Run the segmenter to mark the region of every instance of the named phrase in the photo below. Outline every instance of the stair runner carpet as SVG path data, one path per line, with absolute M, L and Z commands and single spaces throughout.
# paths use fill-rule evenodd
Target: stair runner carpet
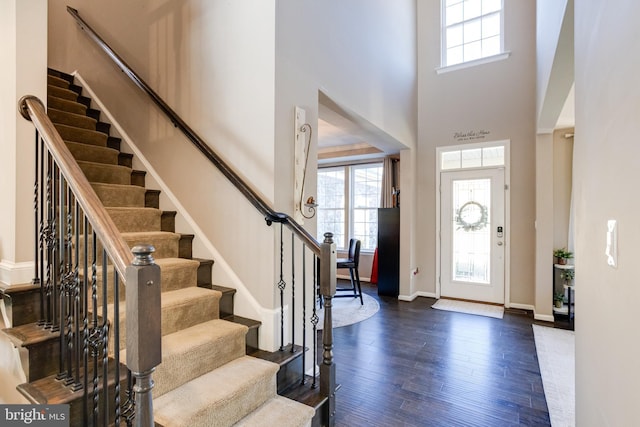
M 154 373 L 154 414 L 156 423 L 165 426 L 310 426 L 314 412 L 313 408 L 276 395 L 276 376 L 278 365 L 246 355 L 245 344 L 246 326 L 219 319 L 220 291 L 197 287 L 198 260 L 179 258 L 179 234 L 161 229 L 161 210 L 145 206 L 145 188 L 132 184 L 132 168 L 120 161 L 120 151 L 112 147 L 108 134 L 97 129 L 105 126 L 88 115 L 88 99 L 79 97 L 81 88 L 73 84 L 72 77 L 51 70 L 48 77 L 48 114 L 128 244 L 149 243 L 155 246 L 154 258 L 161 269 L 162 297 L 162 362 Z M 121 340 L 120 347 L 124 349 L 125 337 L 125 314 L 123 310 L 120 315 Z M 120 358 L 123 363 L 126 359 L 126 350 Z M 114 295 L 110 292 L 110 303 Z

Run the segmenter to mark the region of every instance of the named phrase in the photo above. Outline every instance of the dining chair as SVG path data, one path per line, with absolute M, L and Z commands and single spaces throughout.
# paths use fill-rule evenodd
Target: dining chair
M 336 293 L 335 297 L 351 297 L 355 298 L 359 296 L 361 304 L 363 306 L 363 300 L 359 275 L 358 271 L 361 241 L 352 237 L 349 243 L 348 258 L 340 258 L 336 260 L 337 266 L 338 269 L 343 268 L 349 269 L 351 287 L 345 288 L 337 288 L 336 291 L 345 292 L 343 291 L 353 292 L 353 295 L 344 295 Z

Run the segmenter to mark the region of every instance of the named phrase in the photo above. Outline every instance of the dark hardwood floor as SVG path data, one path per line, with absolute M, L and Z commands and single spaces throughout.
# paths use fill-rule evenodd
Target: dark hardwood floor
M 421 297 L 411 302 L 401 302 L 394 298 L 378 297 L 376 287 L 363 282 L 363 291 L 379 300 L 381 310 L 369 320 L 334 330 L 334 352 L 338 381 L 336 426 L 544 426 L 550 425 L 531 325 L 534 321 L 531 314 L 520 310 L 507 310 L 503 320 L 431 309 L 435 299 Z

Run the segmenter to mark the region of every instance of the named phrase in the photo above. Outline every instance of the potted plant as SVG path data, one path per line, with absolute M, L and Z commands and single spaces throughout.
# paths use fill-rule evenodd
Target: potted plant
M 562 292 L 556 292 L 554 295 L 554 306 L 557 308 L 561 308 L 563 307 L 564 299 L 564 291 L 560 291 Z
M 561 275 L 561 276 L 564 280 L 566 285 L 569 286 L 571 286 L 571 284 L 575 276 L 575 271 L 572 269 L 568 269 L 570 270 L 565 270 Z
M 565 248 L 562 248 L 554 250 L 554 255 L 557 259 L 557 263 L 561 265 L 565 265 L 567 263 L 567 259 L 573 258 L 573 253 L 569 251 L 568 252 Z

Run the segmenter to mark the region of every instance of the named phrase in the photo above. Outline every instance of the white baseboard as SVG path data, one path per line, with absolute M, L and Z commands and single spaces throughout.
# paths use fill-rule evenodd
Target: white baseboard
M 550 322 L 554 322 L 554 318 L 553 315 L 539 314 L 538 315 L 535 311 L 535 307 L 533 305 L 527 304 L 514 303 L 510 303 L 507 307 L 510 308 L 521 309 L 531 311 L 534 313 L 534 319 L 537 320 Z
M 436 294 L 431 292 L 418 291 L 413 294 L 409 296 L 405 295 L 399 295 L 397 300 L 410 302 L 414 300 L 418 297 L 421 297 L 436 298 Z
M 34 277 L 34 261 L 16 263 L 6 260 L 2 260 L 0 263 L 0 281 L 10 286 L 14 285 L 31 283 L 31 282 Z
M 534 319 L 537 320 L 550 322 L 554 322 L 554 317 L 553 315 L 549 315 L 537 314 L 534 311 Z
M 533 305 L 527 304 L 514 303 L 510 303 L 504 307 L 509 308 L 520 309 L 524 310 L 535 311 L 535 307 Z

